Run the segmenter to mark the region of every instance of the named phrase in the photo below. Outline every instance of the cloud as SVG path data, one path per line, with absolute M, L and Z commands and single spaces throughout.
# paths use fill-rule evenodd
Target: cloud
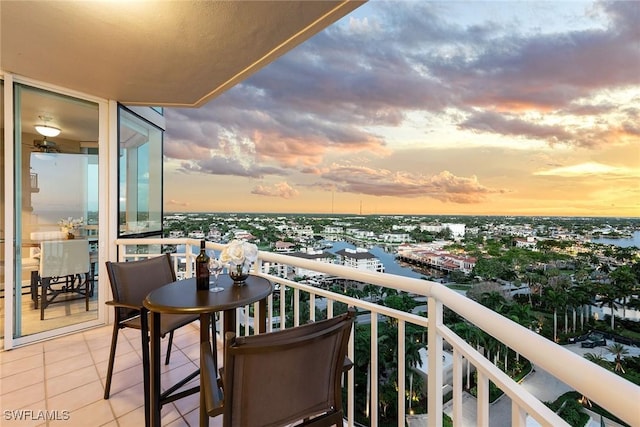
M 270 186 L 258 185 L 253 189 L 251 193 L 254 194 L 272 197 L 277 197 L 286 199 L 290 199 L 295 197 L 299 195 L 299 191 L 293 188 L 286 182 L 281 182 Z
M 168 207 L 169 206 L 186 207 L 190 206 L 190 203 L 188 202 L 184 202 L 173 199 L 172 199 L 167 202 Z
M 513 2 L 508 9 L 501 2 L 395 2 L 368 2 L 356 12 L 313 37 L 198 110 L 166 108 L 165 158 L 181 160 L 179 172 L 263 178 L 271 176 L 286 177 L 288 188 L 299 188 L 315 177 L 314 187 L 354 193 L 411 198 L 425 197 L 453 203 L 478 203 L 507 190 L 488 187 L 487 182 L 532 175 L 528 166 L 486 157 L 487 164 L 479 165 L 470 148 L 438 162 L 416 156 L 399 163 L 397 140 L 406 146 L 450 150 L 455 142 L 479 149 L 496 144 L 514 144 L 514 149 L 554 151 L 549 158 L 558 164 L 558 148 L 593 151 L 604 146 L 627 147 L 640 144 L 640 47 L 637 22 L 640 7 L 637 2 Z M 576 174 L 578 170 L 548 167 L 537 175 Z M 277 187 L 258 185 L 254 194 L 281 194 Z M 605 159 L 592 155 L 571 158 L 574 163 L 591 158 Z M 419 175 L 408 171 L 429 170 L 432 175 Z M 382 169 L 367 168 L 373 164 L 382 165 Z M 600 169 L 606 174 L 613 174 L 612 169 Z
M 565 142 L 569 143 L 573 141 L 575 137 L 562 126 L 556 125 L 548 125 L 538 124 L 532 121 L 524 120 L 516 116 L 512 116 L 505 114 L 501 114 L 490 111 L 479 111 L 470 113 L 468 118 L 459 124 L 459 129 L 497 134 L 545 140 L 550 143 Z
M 603 89 L 622 88 L 640 83 L 640 48 L 637 30 L 638 5 L 633 2 L 602 3 L 594 12 L 604 13 L 604 28 L 593 27 L 589 29 L 567 30 L 562 33 L 520 33 L 511 31 L 502 36 L 493 31 L 493 40 L 479 39 L 475 49 L 461 49 L 447 57 L 441 56 L 431 63 L 433 72 L 457 88 L 464 103 L 503 111 L 529 109 L 549 111 L 565 108 L 577 99 L 592 95 Z
M 336 191 L 348 192 L 378 196 L 388 196 L 410 198 L 428 197 L 445 202 L 460 203 L 479 203 L 485 200 L 487 196 L 491 194 L 504 192 L 504 190 L 491 189 L 480 184 L 476 177 L 465 178 L 455 176 L 448 171 L 444 171 L 430 177 L 402 172 L 393 172 L 389 170 L 380 170 L 359 166 L 345 166 L 335 165 L 330 171 L 323 174 L 322 178 L 333 183 Z M 321 187 L 326 188 L 326 184 L 320 184 Z
M 534 173 L 534 175 L 549 176 L 571 177 L 586 176 L 596 176 L 611 175 L 634 178 L 640 178 L 640 171 L 625 167 L 612 166 L 597 162 L 588 162 L 569 166 L 558 167 L 540 171 Z
M 596 104 L 579 106 L 575 103 L 602 90 L 640 84 L 640 50 L 637 31 L 637 6 L 631 2 L 599 3 L 585 14 L 569 18 L 581 22 L 588 19 L 599 20 L 602 25 L 551 32 L 521 29 L 518 21 L 498 21 L 492 17 L 465 24 L 451 20 L 457 5 L 427 2 L 379 2 L 365 5 L 359 11 L 364 17 L 348 17 L 318 34 L 201 109 L 166 109 L 167 120 L 172 123 L 167 132 L 166 156 L 179 159 L 202 158 L 205 154 L 202 149 L 221 149 L 228 155 L 243 156 L 249 153 L 258 155 L 256 161 L 273 161 L 283 167 L 320 165 L 329 152 L 367 152 L 383 156 L 391 151 L 385 139 L 373 132 L 372 127 L 402 127 L 410 110 L 437 113 L 458 110 L 472 116 L 457 124 L 462 128 L 493 131 L 511 135 L 523 128 L 525 137 L 585 146 L 595 145 L 591 137 L 600 138 L 613 123 L 602 126 L 598 133 L 574 134 L 560 125 L 541 125 L 524 116 L 518 117 L 518 112 L 534 110 L 544 113 L 593 114 L 617 111 L 617 105 Z
M 217 156 L 213 156 L 206 159 L 181 163 L 181 170 L 184 172 L 197 172 L 215 175 L 225 175 L 246 177 L 255 178 L 262 178 L 266 175 L 285 175 L 288 173 L 283 169 L 271 166 L 261 166 L 251 161 L 243 162 L 233 158 Z

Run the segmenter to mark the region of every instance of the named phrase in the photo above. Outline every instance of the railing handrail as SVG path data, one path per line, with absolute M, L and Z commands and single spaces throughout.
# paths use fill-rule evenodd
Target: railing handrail
M 534 365 L 538 366 L 631 425 L 640 425 L 640 412 L 637 408 L 640 401 L 640 387 L 520 325 L 515 322 L 436 282 L 384 273 L 362 271 L 341 265 L 324 263 L 273 252 L 259 251 L 259 263 L 267 262 L 299 267 L 327 274 L 398 290 L 435 299 L 507 346 L 525 357 Z M 117 239 L 116 244 L 137 245 L 199 245 L 200 240 L 185 238 L 174 239 L 147 238 L 143 239 Z M 413 323 L 420 324 L 425 319 L 408 313 L 360 300 L 358 305 Z M 309 287 L 313 293 L 331 298 L 335 293 L 317 288 Z M 445 338 L 452 339 L 452 332 L 444 326 L 438 332 Z M 208 242 L 206 247 L 220 250 L 225 246 L 221 244 Z M 298 284 L 301 288 L 306 285 Z

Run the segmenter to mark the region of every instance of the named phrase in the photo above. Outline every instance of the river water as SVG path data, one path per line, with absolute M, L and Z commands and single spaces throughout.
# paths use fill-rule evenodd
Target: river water
M 395 253 L 389 252 L 383 247 L 377 246 L 367 248 L 367 250 L 381 261 L 384 266 L 386 273 L 407 277 L 416 278 L 421 278 L 428 274 L 439 277 L 442 276 L 442 272 L 435 270 L 431 271 L 431 269 L 426 273 L 423 274 L 415 271 L 408 267 L 403 266 L 397 263 L 395 257 Z M 337 241 L 333 242 L 330 242 L 333 246 L 324 250 L 333 254 L 343 249 L 354 249 L 357 247 L 350 243 L 342 241 Z M 183 254 L 185 251 L 185 245 L 177 245 L 176 253 Z M 219 256 L 219 252 L 208 250 L 209 256 L 216 258 Z
M 640 231 L 634 231 L 631 238 L 616 239 L 604 238 L 591 239 L 591 242 L 596 243 L 603 244 L 607 244 L 614 245 L 620 247 L 631 247 L 636 246 L 634 247 L 640 248 Z
M 367 248 L 367 250 L 381 261 L 385 269 L 386 273 L 413 278 L 420 278 L 426 276 L 408 267 L 403 266 L 397 263 L 395 257 L 395 253 L 386 251 L 384 247 L 375 246 Z M 329 252 L 334 254 L 338 251 L 349 248 L 355 250 L 356 246 L 350 243 L 342 241 L 336 241 L 334 242 L 329 242 L 333 245 L 331 248 L 325 249 Z M 435 275 L 442 274 L 434 271 Z

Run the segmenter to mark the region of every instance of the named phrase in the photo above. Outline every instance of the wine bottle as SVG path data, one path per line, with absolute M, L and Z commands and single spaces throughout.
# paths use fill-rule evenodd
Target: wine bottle
M 205 242 L 206 241 L 202 240 L 200 246 L 200 252 L 196 258 L 195 266 L 196 268 L 196 280 L 197 290 L 208 290 L 209 286 L 209 263 L 210 257 L 206 254 L 205 247 Z

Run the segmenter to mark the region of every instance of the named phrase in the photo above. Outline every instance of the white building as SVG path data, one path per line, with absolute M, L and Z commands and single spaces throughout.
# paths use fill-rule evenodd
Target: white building
M 344 232 L 344 228 L 340 226 L 325 226 L 323 230 L 323 233 L 326 234 L 343 234 Z
M 346 230 L 346 234 L 353 237 L 357 239 L 372 239 L 375 237 L 375 233 L 373 231 L 356 229 L 354 228 L 350 228 Z
M 411 238 L 409 234 L 405 233 L 384 233 L 379 235 L 379 240 L 386 243 L 403 243 L 411 241 Z
M 381 261 L 376 257 L 365 249 L 360 248 L 353 249 L 347 248 L 336 252 L 336 254 L 340 256 L 341 264 L 349 267 L 376 272 L 384 272 L 384 267 Z
M 307 249 L 307 250 L 299 252 L 294 252 L 289 254 L 290 256 L 312 260 L 317 262 L 328 263 L 330 264 L 334 262 L 334 255 L 328 252 L 324 251 L 315 251 L 311 249 Z M 317 278 L 326 276 L 326 274 L 318 272 L 313 270 L 309 270 L 301 267 L 294 267 L 294 275 L 300 277 L 313 277 Z
M 466 224 L 448 223 L 441 224 L 420 224 L 420 231 L 425 231 L 431 233 L 438 233 L 448 228 L 451 232 L 453 237 L 456 238 L 463 237 L 465 234 Z
M 456 238 L 463 237 L 465 234 L 465 230 L 466 226 L 465 224 L 449 223 L 446 223 L 442 224 L 443 229 L 444 228 L 448 228 L 451 232 L 453 237 Z

